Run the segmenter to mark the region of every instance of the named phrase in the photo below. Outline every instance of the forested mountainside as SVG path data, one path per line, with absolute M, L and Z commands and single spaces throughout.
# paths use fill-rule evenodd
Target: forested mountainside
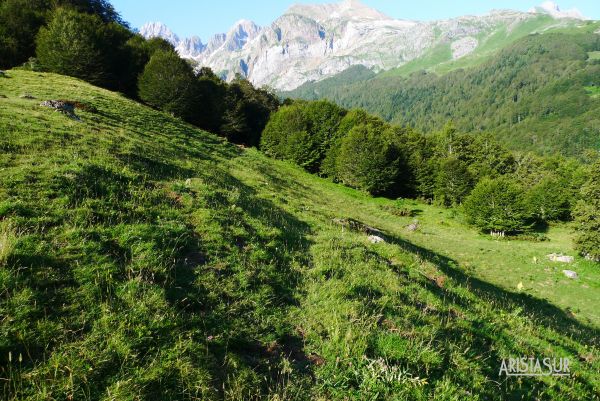
M 591 23 L 588 33 L 550 33 L 527 36 L 504 49 L 491 59 L 479 66 L 453 71 L 443 75 L 422 71 L 406 76 L 379 75 L 374 77 L 355 71 L 345 72 L 347 83 L 341 85 L 339 77 L 305 85 L 283 95 L 309 99 L 326 98 L 349 108 L 363 108 L 397 124 L 408 125 L 427 132 L 441 129 L 451 119 L 460 131 L 490 133 L 513 149 L 533 151 L 544 154 L 557 153 L 580 156 L 588 149 L 597 149 L 600 145 L 600 95 L 600 35 L 591 31 L 597 26 Z

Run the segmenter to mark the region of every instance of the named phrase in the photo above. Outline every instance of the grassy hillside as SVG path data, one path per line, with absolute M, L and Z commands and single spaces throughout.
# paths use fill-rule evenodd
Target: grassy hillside
M 599 23 L 588 23 L 584 27 L 555 29 L 547 33 L 527 36 L 507 46 L 503 40 L 498 39 L 496 45 L 482 44 L 474 54 L 448 64 L 440 61 L 450 49 L 442 46 L 424 59 L 414 61 L 414 68 L 407 64 L 403 69 L 379 74 L 370 79 L 334 85 L 329 80 L 307 84 L 285 95 L 309 99 L 327 98 L 347 108 L 360 107 L 398 124 L 407 124 L 424 131 L 440 130 L 451 118 L 460 130 L 473 133 L 491 132 L 507 145 L 517 150 L 530 150 L 542 154 L 560 153 L 570 156 L 579 156 L 587 150 L 600 148 L 599 135 L 595 117 L 600 106 L 593 90 L 600 85 L 597 53 L 600 48 L 600 35 L 592 33 Z
M 355 399 L 438 400 L 488 399 L 594 400 L 600 393 L 598 269 L 577 258 L 578 281 L 569 281 L 560 274 L 561 267 L 543 260 L 548 251 L 572 252 L 567 227 L 550 228 L 548 242 L 516 243 L 490 240 L 465 227 L 457 216 L 430 206 L 373 198 L 307 174 L 295 167 L 266 158 L 257 151 L 238 148 L 171 117 L 82 82 L 57 75 L 10 71 L 0 86 L 0 130 L 0 375 L 3 400 L 58 400 Z M 502 357 L 533 356 L 570 358 L 571 378 L 509 378 L 497 376 Z M 38 105 L 49 98 L 79 101 L 78 120 Z M 386 243 L 372 244 L 366 234 L 334 219 L 352 219 L 384 231 Z M 411 233 L 405 225 L 418 218 L 422 229 Z M 397 216 L 407 207 L 413 216 Z

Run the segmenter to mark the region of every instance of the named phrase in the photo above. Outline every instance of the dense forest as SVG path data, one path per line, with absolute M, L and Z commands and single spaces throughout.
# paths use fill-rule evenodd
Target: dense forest
M 475 133 L 489 133 L 512 149 L 530 150 L 540 154 L 559 154 L 582 157 L 586 150 L 600 148 L 600 128 L 597 117 L 600 112 L 600 100 L 596 94 L 600 83 L 600 60 L 595 56 L 600 48 L 600 35 L 591 33 L 547 33 L 528 36 L 507 47 L 481 66 L 452 72 L 441 76 L 423 71 L 415 73 L 408 77 L 370 76 L 364 69 L 354 68 L 339 76 L 316 83 L 309 83 L 284 95 L 309 99 L 327 98 L 348 108 L 360 107 L 396 124 L 411 126 L 426 132 L 438 130 L 451 119 L 460 131 Z

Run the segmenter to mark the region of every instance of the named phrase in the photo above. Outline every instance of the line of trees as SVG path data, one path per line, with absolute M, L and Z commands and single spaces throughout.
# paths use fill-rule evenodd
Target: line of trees
M 410 128 L 392 125 L 359 109 L 349 111 L 327 101 L 289 101 L 272 115 L 262 135 L 261 148 L 265 153 L 275 158 L 292 161 L 308 171 L 369 193 L 380 196 L 419 198 L 447 207 L 461 207 L 467 220 L 482 231 L 492 233 L 519 233 L 554 222 L 577 219 L 581 228 L 578 241 L 583 252 L 595 258 L 598 253 L 599 206 L 589 199 L 600 199 L 598 195 L 598 167 L 591 174 L 584 164 L 576 160 L 558 156 L 537 156 L 531 153 L 512 153 L 490 135 L 483 134 L 475 136 L 458 132 L 451 122 L 439 132 L 425 136 Z
M 516 233 L 555 221 L 577 220 L 578 233 L 577 244 L 581 252 L 592 259 L 600 259 L 599 241 L 598 166 L 588 169 L 580 162 L 559 156 L 540 157 L 530 153 L 512 154 L 489 134 L 472 135 L 459 133 L 451 122 L 440 131 L 426 136 L 410 128 L 393 125 L 362 110 L 347 110 L 327 101 L 285 101 L 282 108 L 277 97 L 269 90 L 255 88 L 246 80 L 238 78 L 227 84 L 207 67 L 196 71 L 191 64 L 180 58 L 169 43 L 161 39 L 147 40 L 132 31 L 106 0 L 0 0 L 0 51 L 2 67 L 13 67 L 35 55 L 37 59 L 28 66 L 76 77 L 141 100 L 151 106 L 179 117 L 199 127 L 224 136 L 235 143 L 259 147 L 269 156 L 294 162 L 308 171 L 378 196 L 420 198 L 448 207 L 461 206 L 468 221 L 483 231 Z
M 269 118 L 270 113 L 279 108 L 279 99 L 271 91 L 255 88 L 246 80 L 239 78 L 228 84 L 207 68 L 203 68 L 196 72 L 192 65 L 178 56 L 170 43 L 158 38 L 148 40 L 133 32 L 106 0 L 54 0 L 50 1 L 16 0 L 0 0 L 0 68 L 11 68 L 26 62 L 27 67 L 76 77 L 101 87 L 121 92 L 130 97 L 138 99 L 151 106 L 181 118 L 199 127 L 224 136 L 233 142 L 253 146 L 258 146 L 261 133 Z

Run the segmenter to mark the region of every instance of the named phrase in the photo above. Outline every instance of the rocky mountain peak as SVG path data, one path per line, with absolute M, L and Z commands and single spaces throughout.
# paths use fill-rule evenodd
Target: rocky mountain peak
M 139 32 L 146 37 L 161 36 L 175 45 L 177 51 L 184 57 L 194 59 L 199 66 L 207 66 L 220 76 L 229 79 L 241 74 L 257 85 L 268 85 L 281 90 L 290 90 L 310 81 L 318 81 L 341 72 L 353 66 L 361 65 L 374 71 L 393 69 L 445 47 L 452 60 L 466 57 L 477 50 L 491 35 L 503 35 L 525 22 L 547 14 L 564 25 L 578 24 L 578 20 L 585 19 L 577 9 L 562 11 L 555 3 L 548 1 L 528 12 L 501 10 L 478 16 L 467 16 L 437 21 L 414 21 L 394 19 L 365 5 L 358 0 L 344 0 L 335 3 L 323 4 L 297 4 L 291 7 L 270 25 L 262 28 L 248 20 L 239 20 L 225 33 L 213 36 L 205 46 L 198 38 L 181 40 L 163 24 L 157 23 L 146 24 Z M 555 21 L 545 21 L 550 25 L 555 25 Z
M 153 38 L 157 37 L 165 39 L 175 47 L 179 44 L 180 40 L 179 37 L 164 24 L 160 22 L 150 22 L 145 24 L 139 29 L 139 33 L 146 38 Z
M 341 19 L 380 20 L 390 20 L 391 18 L 382 13 L 363 4 L 358 0 L 344 0 L 340 2 L 328 4 L 297 4 L 290 7 L 285 14 L 297 14 L 314 20 L 320 22 L 336 19 Z

